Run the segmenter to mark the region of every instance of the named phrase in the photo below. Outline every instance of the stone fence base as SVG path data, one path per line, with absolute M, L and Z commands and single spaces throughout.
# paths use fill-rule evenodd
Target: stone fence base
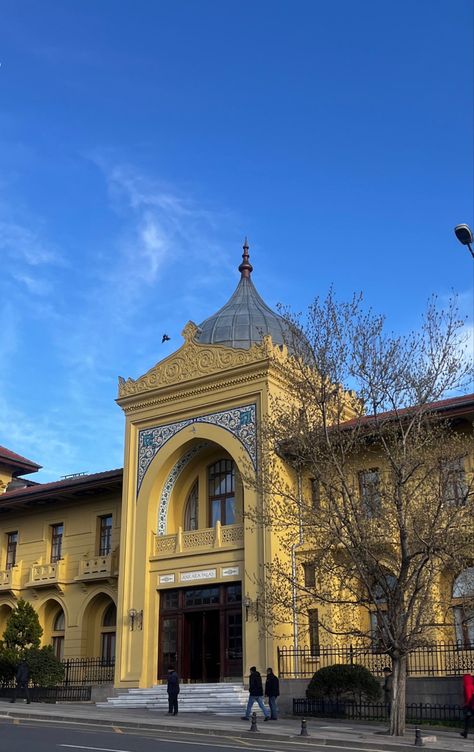
M 462 676 L 457 677 L 411 677 L 407 678 L 406 699 L 407 704 L 416 703 L 423 703 L 447 705 L 463 705 L 463 685 Z M 309 679 L 280 679 L 280 693 L 279 704 L 280 712 L 284 714 L 292 714 L 293 698 L 305 698 Z

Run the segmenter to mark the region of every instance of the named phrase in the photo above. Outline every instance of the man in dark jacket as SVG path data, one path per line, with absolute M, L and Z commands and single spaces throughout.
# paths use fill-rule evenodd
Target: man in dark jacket
M 167 691 L 168 695 L 169 707 L 168 714 L 178 715 L 178 695 L 180 690 L 178 674 L 173 667 L 169 667 L 168 671 L 167 682 Z
M 24 691 L 26 698 L 28 704 L 30 704 L 30 697 L 28 685 L 29 683 L 30 673 L 28 665 L 26 660 L 21 660 L 17 668 L 16 677 L 16 685 L 14 689 L 13 696 L 10 703 L 15 703 L 16 701 L 18 691 L 20 690 Z
M 272 668 L 267 668 L 267 677 L 265 685 L 265 696 L 268 696 L 269 705 L 271 714 L 270 720 L 278 720 L 277 698 L 279 695 L 279 679 L 274 673 Z
M 250 668 L 249 685 L 249 698 L 246 710 L 246 715 L 242 717 L 242 720 L 250 720 L 250 714 L 254 703 L 257 702 L 265 717 L 264 721 L 270 721 L 270 715 L 263 702 L 263 688 L 261 676 L 254 665 Z

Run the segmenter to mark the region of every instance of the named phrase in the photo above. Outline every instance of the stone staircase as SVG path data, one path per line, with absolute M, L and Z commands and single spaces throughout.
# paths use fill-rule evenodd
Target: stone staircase
M 244 715 L 249 692 L 244 689 L 243 684 L 233 683 L 214 683 L 212 684 L 181 684 L 179 698 L 179 712 L 210 713 L 221 715 Z M 131 689 L 115 697 L 108 698 L 106 702 L 97 703 L 97 707 L 126 709 L 139 708 L 165 713 L 168 711 L 168 698 L 166 685 L 155 685 L 154 687 L 145 689 Z

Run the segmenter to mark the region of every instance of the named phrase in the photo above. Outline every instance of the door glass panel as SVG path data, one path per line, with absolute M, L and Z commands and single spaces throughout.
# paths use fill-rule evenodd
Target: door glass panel
M 228 660 L 238 660 L 242 659 L 242 614 L 240 613 L 230 613 L 227 618 L 228 628 Z
M 232 603 L 241 602 L 241 588 L 242 590 L 240 583 L 235 585 L 231 585 L 227 586 L 226 590 L 227 598 L 227 603 Z
M 163 655 L 163 665 L 165 670 L 170 666 L 176 666 L 177 652 L 177 617 L 172 617 L 170 618 L 164 618 L 162 623 L 163 635 L 162 651 Z
M 200 588 L 189 590 L 185 592 L 185 607 L 215 604 L 219 604 L 219 590 L 218 586 L 213 588 Z
M 163 610 L 173 610 L 178 608 L 178 598 L 179 594 L 177 590 L 170 590 L 162 593 L 161 596 L 161 605 Z

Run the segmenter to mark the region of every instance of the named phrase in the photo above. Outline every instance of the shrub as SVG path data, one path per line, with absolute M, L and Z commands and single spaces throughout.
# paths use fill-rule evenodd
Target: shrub
M 315 673 L 308 686 L 307 697 L 316 699 L 327 698 L 333 701 L 348 699 L 371 702 L 377 701 L 382 693 L 378 680 L 365 667 L 358 665 L 335 664 L 330 666 L 322 668 Z
M 16 651 L 3 645 L 0 648 L 0 686 L 6 686 L 11 683 L 14 678 L 15 678 L 16 670 L 19 660 L 18 655 Z
M 16 607 L 9 616 L 3 636 L 3 642 L 6 648 L 10 648 L 23 657 L 25 651 L 31 648 L 39 648 L 41 638 L 43 631 L 39 623 L 38 616 L 32 605 L 20 598 Z
M 28 651 L 25 657 L 30 670 L 30 680 L 34 686 L 48 687 L 55 686 L 61 683 L 64 677 L 64 667 L 53 651 L 53 647 L 49 645 L 41 648 L 33 648 Z

